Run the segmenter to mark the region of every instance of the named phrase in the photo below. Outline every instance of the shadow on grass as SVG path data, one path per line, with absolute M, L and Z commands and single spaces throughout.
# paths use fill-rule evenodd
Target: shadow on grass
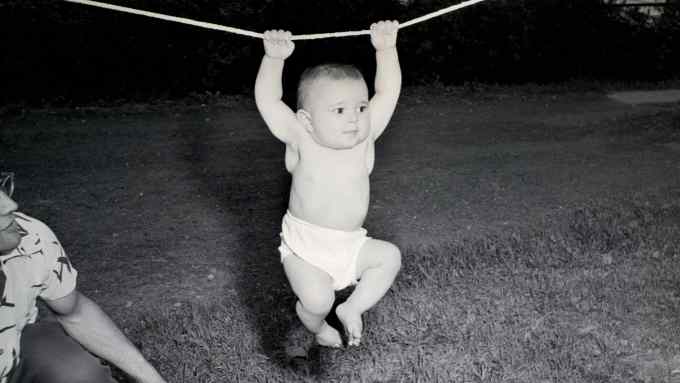
M 186 147 L 184 160 L 191 165 L 191 176 L 200 183 L 201 198 L 215 205 L 224 215 L 221 229 L 235 237 L 236 248 L 222 249 L 225 256 L 223 267 L 236 278 L 235 284 L 240 301 L 240 306 L 247 309 L 247 321 L 254 326 L 260 350 L 253 350 L 262 353 L 281 368 L 293 368 L 285 354 L 286 336 L 298 323 L 293 310 L 295 299 L 283 272 L 278 253 L 280 224 L 287 207 L 290 178 L 283 165 L 283 145 L 267 135 L 266 127 L 258 120 L 244 119 L 239 121 L 223 121 L 215 124 L 203 123 L 185 130 L 184 143 Z M 314 366 L 300 366 L 308 373 L 318 370 L 318 356 Z M 239 136 L 231 136 L 235 131 Z

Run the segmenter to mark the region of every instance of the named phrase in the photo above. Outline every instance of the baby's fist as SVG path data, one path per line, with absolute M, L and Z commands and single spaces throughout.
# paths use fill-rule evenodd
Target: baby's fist
M 371 41 L 374 47 L 378 51 L 391 48 L 396 46 L 397 32 L 400 24 L 396 21 L 380 21 L 372 24 L 370 28 L 371 36 Z
M 266 57 L 267 56 L 272 58 L 285 60 L 287 58 L 291 55 L 294 49 L 294 44 L 292 40 L 292 35 L 290 32 L 281 30 L 271 30 L 264 32 L 263 38 Z

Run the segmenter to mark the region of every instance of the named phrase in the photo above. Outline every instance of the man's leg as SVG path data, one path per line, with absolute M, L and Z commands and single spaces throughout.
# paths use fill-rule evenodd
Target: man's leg
M 56 320 L 48 319 L 25 327 L 22 333 L 21 342 L 21 363 L 14 375 L 11 383 L 115 383 L 109 368 L 103 365 L 99 359 L 88 352 L 76 341 L 65 333 L 61 325 Z
M 360 280 L 355 289 L 345 302 L 336 307 L 336 313 L 345 328 L 348 338 L 348 345 L 359 345 L 363 327 L 361 315 L 376 304 L 385 294 L 393 282 L 401 266 L 401 254 L 398 248 L 389 242 L 369 238 L 362 247 L 357 262 L 357 276 Z

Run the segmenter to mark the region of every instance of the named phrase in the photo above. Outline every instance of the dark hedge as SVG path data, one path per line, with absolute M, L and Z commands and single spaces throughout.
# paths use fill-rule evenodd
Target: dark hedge
M 4 52 L 0 60 L 0 78 L 3 88 L 1 102 L 78 102 L 113 99 L 144 99 L 152 97 L 181 97 L 193 92 L 250 93 L 262 53 L 261 40 L 55 0 L 6 0 L 0 3 L 0 36 Z M 458 84 L 470 81 L 492 83 L 553 82 L 576 78 L 594 78 L 604 80 L 655 80 L 678 77 L 680 61 L 680 0 L 671 0 L 662 16 L 651 22 L 634 9 L 606 6 L 604 0 L 490 0 L 400 31 L 399 46 L 406 85 L 431 83 Z M 273 28 L 288 29 L 297 34 L 366 29 L 371 22 L 383 19 L 408 20 L 448 6 L 455 2 L 439 0 L 386 1 L 382 0 L 301 0 L 286 2 L 274 0 L 247 1 L 181 0 L 110 0 L 115 4 L 257 31 Z M 304 67 L 323 61 L 350 62 L 360 67 L 370 81 L 374 68 L 373 53 L 368 36 L 297 42 L 296 51 L 288 63 L 285 80 L 287 90 L 293 90 L 297 77 Z

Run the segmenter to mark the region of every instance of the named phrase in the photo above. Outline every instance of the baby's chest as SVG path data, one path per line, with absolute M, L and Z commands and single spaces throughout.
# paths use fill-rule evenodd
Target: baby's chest
M 331 175 L 337 178 L 344 178 L 365 177 L 369 175 L 373 167 L 374 159 L 374 150 L 373 143 L 367 141 L 351 149 L 343 150 L 337 150 L 320 147 L 312 145 L 299 147 L 297 155 L 299 166 L 303 167 L 305 172 L 311 175 L 327 176 Z

